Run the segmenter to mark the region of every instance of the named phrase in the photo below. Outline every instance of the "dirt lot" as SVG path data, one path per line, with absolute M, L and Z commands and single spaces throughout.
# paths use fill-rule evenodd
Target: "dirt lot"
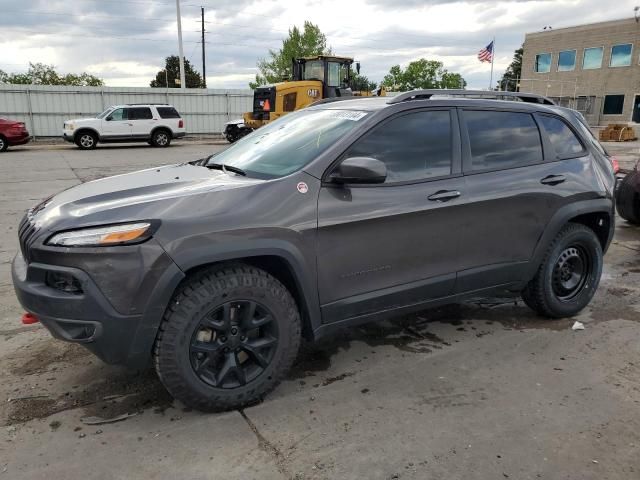
M 640 479 L 640 230 L 619 221 L 614 242 L 608 254 L 601 286 L 591 306 L 577 318 L 587 326 L 584 331 L 571 331 L 572 319 L 551 322 L 535 317 L 521 302 L 505 299 L 479 300 L 344 331 L 313 346 L 306 344 L 290 377 L 260 405 L 241 411 L 212 415 L 199 414 L 171 400 L 152 372 L 137 375 L 102 363 L 77 346 L 56 341 L 40 326 L 22 326 L 10 279 L 10 262 L 17 248 L 16 228 L 23 211 L 47 195 L 90 179 L 156 165 L 197 158 L 223 147 L 190 141 L 161 151 L 146 146 L 101 148 L 85 153 L 70 146 L 19 147 L 0 156 L 0 477 L 10 479 L 237 479 L 394 479 Z M 625 162 L 632 164 L 637 146 L 618 147 Z M 101 419 L 119 419 L 116 423 L 99 424 Z

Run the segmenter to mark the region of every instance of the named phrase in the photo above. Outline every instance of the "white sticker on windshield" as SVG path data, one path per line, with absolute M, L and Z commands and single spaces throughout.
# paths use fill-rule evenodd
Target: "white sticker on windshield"
M 336 110 L 334 111 L 330 111 L 329 118 L 337 118 L 349 120 L 353 121 L 357 121 L 363 118 L 368 113 L 359 111 L 350 111 Z

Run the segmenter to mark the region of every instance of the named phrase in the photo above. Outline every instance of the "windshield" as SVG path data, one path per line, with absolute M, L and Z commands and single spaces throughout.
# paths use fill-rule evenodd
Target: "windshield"
M 96 118 L 99 119 L 101 119 L 107 116 L 110 111 L 113 109 L 110 107 L 98 115 L 97 116 Z
M 290 114 L 259 129 L 235 143 L 226 150 L 210 158 L 209 163 L 221 164 L 242 169 L 249 176 L 260 178 L 276 178 L 288 175 L 302 168 L 357 125 L 367 114 L 366 112 L 342 110 L 302 110 Z

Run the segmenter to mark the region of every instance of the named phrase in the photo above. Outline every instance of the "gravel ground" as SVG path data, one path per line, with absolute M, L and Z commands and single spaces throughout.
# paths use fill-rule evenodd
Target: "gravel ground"
M 229 479 L 426 479 L 640 479 L 640 230 L 619 221 L 615 239 L 607 256 L 601 285 L 592 304 L 576 319 L 585 323 L 585 331 L 571 331 L 574 319 L 551 321 L 537 318 L 518 299 L 478 300 L 343 331 L 314 345 L 305 345 L 289 378 L 261 404 L 241 411 L 205 415 L 185 408 L 166 394 L 153 372 L 137 374 L 103 364 L 80 347 L 53 340 L 41 326 L 22 326 L 10 279 L 10 262 L 17 249 L 16 228 L 24 210 L 49 194 L 98 177 L 197 158 L 224 147 L 213 142 L 179 142 L 168 149 L 111 146 L 84 153 L 68 145 L 14 148 L 0 158 L 0 479 L 130 479 L 134 478 Z M 631 164 L 636 157 L 637 145 L 615 144 L 616 152 Z M 121 420 L 102 424 L 100 420 Z

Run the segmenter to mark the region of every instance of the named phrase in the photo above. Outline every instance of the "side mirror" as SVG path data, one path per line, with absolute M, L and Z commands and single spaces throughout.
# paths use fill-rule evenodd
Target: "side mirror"
M 331 182 L 342 184 L 375 184 L 384 183 L 387 176 L 387 170 L 385 165 L 382 161 L 369 157 L 352 157 L 344 160 L 339 164 L 330 176 Z
M 360 62 L 356 62 L 356 70 L 357 74 L 360 74 Z
M 114 118 L 110 115 L 108 116 L 107 116 L 105 120 L 108 121 L 112 121 L 113 119 Z

